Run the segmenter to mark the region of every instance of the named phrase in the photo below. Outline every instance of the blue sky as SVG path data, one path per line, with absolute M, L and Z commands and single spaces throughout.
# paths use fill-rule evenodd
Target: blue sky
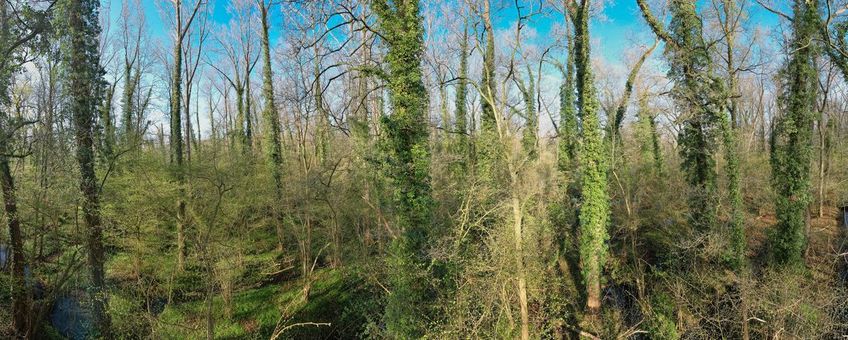
M 597 42 L 593 53 L 600 55 L 606 60 L 612 62 L 620 61 L 628 49 L 638 48 L 642 45 L 651 43 L 655 37 L 642 18 L 641 13 L 635 0 L 605 0 L 603 14 L 592 19 L 590 31 L 593 41 Z M 774 14 L 767 11 L 753 1 L 749 1 L 746 8 L 749 16 L 748 24 L 770 29 L 779 25 L 779 18 Z M 531 25 L 538 33 L 540 39 L 549 39 L 547 35 L 554 23 L 563 21 L 561 15 L 535 16 Z M 505 29 L 515 21 L 516 13 L 514 5 L 501 10 L 495 24 L 501 29 Z M 699 10 L 710 3 L 705 0 L 698 0 Z M 653 13 L 659 16 L 663 13 Z
M 635 0 L 606 0 L 602 17 L 596 18 L 592 21 L 591 33 L 595 40 L 600 41 L 599 52 L 606 59 L 612 61 L 620 59 L 626 49 L 634 47 L 636 42 L 646 43 L 653 39 L 642 18 Z M 171 9 L 170 0 L 141 0 L 144 9 L 150 31 L 157 39 L 166 40 L 168 33 L 167 21 L 162 18 L 159 8 L 163 5 L 165 9 Z M 752 2 L 749 6 L 750 19 L 752 23 L 767 27 L 772 27 L 778 24 L 777 16 L 764 10 L 758 5 Z M 534 17 L 531 26 L 538 32 L 540 37 L 544 39 L 554 23 L 562 20 L 560 16 L 554 15 Z M 211 0 L 212 5 L 212 22 L 219 24 L 227 23 L 230 17 L 227 8 L 228 0 Z M 506 28 L 515 21 L 515 6 L 509 6 L 496 15 L 496 26 L 501 29 Z M 122 0 L 104 0 L 104 6 L 111 4 L 111 13 L 113 18 L 119 17 Z M 272 35 L 278 34 L 273 28 L 281 20 L 280 15 L 272 16 Z M 706 6 L 705 0 L 699 0 L 699 6 Z
M 644 46 L 652 43 L 655 37 L 644 22 L 635 0 L 605 0 L 603 14 L 592 19 L 590 29 L 593 42 L 593 55 L 601 58 L 606 66 L 616 72 L 624 72 L 625 65 L 623 61 L 628 52 L 634 49 L 641 50 Z M 157 45 L 152 46 L 166 46 L 171 43 L 169 19 L 162 17 L 163 12 L 172 16 L 171 0 L 140 0 L 147 22 L 147 27 Z M 547 46 L 557 38 L 552 35 L 553 28 L 562 24 L 563 20 L 561 14 L 553 13 L 551 8 L 545 7 L 544 12 L 550 14 L 534 16 L 529 23 L 529 28 L 535 31 L 535 37 L 527 45 Z M 496 11 L 493 16 L 497 31 L 510 31 L 516 20 L 516 10 L 513 1 L 493 0 Z M 767 11 L 751 0 L 747 10 L 749 14 L 749 25 L 758 26 L 772 32 L 780 23 L 778 16 Z M 214 27 L 227 24 L 231 20 L 228 11 L 229 0 L 207 0 L 212 4 L 210 24 Z M 276 42 L 281 35 L 282 14 L 278 5 L 272 10 L 271 25 L 271 40 Z M 109 11 L 113 24 L 120 18 L 122 2 L 131 0 L 103 0 L 104 11 Z M 538 6 L 539 0 L 520 0 L 521 5 L 529 6 Z M 700 7 L 706 6 L 710 0 L 697 0 Z M 661 50 L 654 53 L 654 60 L 661 60 Z M 549 76 L 558 78 L 558 72 L 554 72 Z M 530 10 L 526 8 L 521 11 L 525 13 Z M 442 0 L 446 1 L 464 1 L 462 0 Z

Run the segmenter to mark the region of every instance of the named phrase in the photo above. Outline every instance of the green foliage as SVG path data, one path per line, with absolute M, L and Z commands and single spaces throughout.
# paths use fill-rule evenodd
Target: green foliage
M 526 122 L 522 138 L 522 144 L 525 152 L 531 160 L 538 158 L 538 139 L 539 119 L 536 107 L 536 86 L 533 72 L 528 65 L 527 69 L 528 79 L 526 85 L 521 80 L 519 83 L 525 107 L 523 114 Z
M 389 46 L 385 59 L 389 70 L 388 82 L 390 102 L 393 110 L 391 115 L 382 117 L 385 134 L 384 147 L 387 154 L 386 168 L 393 188 L 396 224 L 401 228 L 401 236 L 393 241 L 389 251 L 390 283 L 393 290 L 389 297 L 384 318 L 388 333 L 398 337 L 415 337 L 423 334 L 428 312 L 428 290 L 426 250 L 428 243 L 432 205 L 429 170 L 430 154 L 428 142 L 427 113 L 427 94 L 422 80 L 421 59 L 423 51 L 423 29 L 418 1 L 401 2 L 390 4 L 385 1 L 373 1 L 372 6 L 379 19 L 380 26 Z
M 674 302 L 669 296 L 664 293 L 658 293 L 652 296 L 651 307 L 652 312 L 647 319 L 647 331 L 653 339 L 669 340 L 680 339 L 674 318 L 675 313 Z
M 265 139 L 263 145 L 265 149 L 266 161 L 275 183 L 276 193 L 279 200 L 282 195 L 282 179 L 281 168 L 283 159 L 280 138 L 280 126 L 279 115 L 275 101 L 273 83 L 273 73 L 271 68 L 268 15 L 268 8 L 263 0 L 260 5 L 262 24 L 262 37 L 261 41 L 262 47 L 263 69 L 263 84 L 262 93 L 265 104 L 262 112 L 262 116 L 265 132 L 263 135 Z
M 782 98 L 786 109 L 785 113 L 777 118 L 772 134 L 771 145 L 771 158 L 773 185 L 777 194 L 775 205 L 778 224 L 770 239 L 773 259 L 775 263 L 783 265 L 803 265 L 803 252 L 806 247 L 805 235 L 807 208 L 811 200 L 810 189 L 810 167 L 812 156 L 812 132 L 816 97 L 818 86 L 818 73 L 815 63 L 816 49 L 813 39 L 818 31 L 818 12 L 814 2 L 797 0 L 793 8 L 795 13 L 793 40 L 791 44 L 792 52 L 785 71 L 786 91 Z
M 715 154 L 718 145 L 717 139 L 720 135 L 720 124 L 725 106 L 724 84 L 712 74 L 709 47 L 704 40 L 702 22 L 696 11 L 696 4 L 690 1 L 675 0 L 670 3 L 671 21 L 669 25 L 670 36 L 676 43 L 675 48 L 668 48 L 665 53 L 670 65 L 668 75 L 674 82 L 672 96 L 681 109 L 688 115 L 679 136 L 678 141 L 682 163 L 690 188 L 689 203 L 691 216 L 690 223 L 697 231 L 704 232 L 714 229 L 717 223 L 717 180 Z
M 654 174 L 662 176 L 663 172 L 663 159 L 659 135 L 656 129 L 656 122 L 655 113 L 652 112 L 648 104 L 647 95 L 642 94 L 639 99 L 638 117 L 636 129 L 636 137 L 638 140 L 642 163 L 652 163 Z
M 568 172 L 572 167 L 572 162 L 576 161 L 577 150 L 578 126 L 577 111 L 575 106 L 576 102 L 574 78 L 574 63 L 573 48 L 569 47 L 569 54 L 568 58 L 567 65 L 564 71 L 564 81 L 560 88 L 560 119 L 558 133 L 558 170 L 561 172 Z M 569 46 L 571 45 L 571 40 L 569 37 Z
M 495 106 L 497 101 L 497 95 L 495 53 L 494 29 L 491 25 L 491 15 L 490 11 L 485 11 L 483 18 L 486 37 L 486 44 L 483 52 L 482 71 L 480 86 L 481 104 L 480 129 L 475 149 L 476 155 L 475 163 L 477 175 L 481 180 L 495 183 L 502 178 L 502 169 L 499 165 L 504 156 L 504 151 L 499 139 L 499 124 Z M 484 6 L 491 6 L 487 1 Z
M 65 86 L 68 90 L 69 110 L 72 115 L 75 129 L 76 155 L 80 172 L 80 189 L 83 197 L 82 210 L 87 230 L 86 239 L 88 266 L 91 276 L 90 296 L 93 307 L 95 334 L 107 338 L 112 337 L 109 314 L 107 310 L 108 302 L 105 279 L 104 264 L 106 255 L 103 243 L 103 226 L 101 222 L 100 211 L 98 179 L 95 173 L 95 161 L 94 124 L 98 106 L 102 104 L 104 82 L 103 77 L 104 71 L 100 64 L 99 43 L 99 10 L 100 2 L 96 0 L 66 0 L 59 3 L 59 11 L 60 25 L 63 38 L 61 49 L 65 74 Z
M 723 137 L 725 152 L 726 171 L 728 176 L 728 186 L 729 198 L 731 206 L 730 231 L 730 246 L 727 252 L 726 258 L 731 267 L 739 270 L 745 261 L 746 241 L 745 235 L 744 216 L 742 197 L 740 185 L 740 176 L 739 159 L 736 138 L 736 132 L 730 125 L 726 116 L 721 116 L 721 127 L 723 131 Z
M 609 199 L 607 188 L 607 152 L 599 118 L 599 106 L 591 66 L 589 24 L 589 1 L 584 1 L 575 21 L 575 58 L 578 99 L 582 121 L 582 130 L 579 157 L 580 184 L 582 199 L 579 216 L 580 225 L 579 248 L 583 279 L 586 285 L 590 308 L 598 308 L 591 303 L 600 303 L 600 282 L 608 248 L 607 241 L 609 237 L 607 227 L 610 212 Z

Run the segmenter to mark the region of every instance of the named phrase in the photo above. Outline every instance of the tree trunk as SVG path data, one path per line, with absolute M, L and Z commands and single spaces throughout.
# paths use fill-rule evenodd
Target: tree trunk
M 30 302 L 29 291 L 25 277 L 25 269 L 26 263 L 24 251 L 23 238 L 17 208 L 15 187 L 9 164 L 9 159 L 5 156 L 0 156 L 0 184 L 2 188 L 5 211 L 8 225 L 11 244 L 12 284 L 12 307 L 13 325 L 16 335 L 27 337 L 31 335 L 30 320 Z
M 182 40 L 181 1 L 175 0 L 175 7 L 176 21 L 175 44 L 173 53 L 174 61 L 172 73 L 172 88 L 170 108 L 171 120 L 171 132 L 170 141 L 172 154 L 171 159 L 174 172 L 179 187 L 177 200 L 176 204 L 177 208 L 176 220 L 177 242 L 177 269 L 181 271 L 184 269 L 185 259 L 185 237 L 184 233 L 185 205 L 184 199 L 185 191 L 183 187 L 184 183 L 183 164 L 183 145 L 181 117 L 182 81 Z
M 101 67 L 99 63 L 99 55 L 97 49 L 97 36 L 99 32 L 97 13 L 99 1 L 89 0 L 70 0 L 65 9 L 69 26 L 70 43 L 65 51 L 66 65 L 71 75 L 67 78 L 70 100 L 70 110 L 72 114 L 75 128 L 76 156 L 80 170 L 80 180 L 79 187 L 82 194 L 82 210 L 85 224 L 87 228 L 86 242 L 88 253 L 88 264 L 91 276 L 91 284 L 90 293 L 95 331 L 95 336 L 108 339 L 112 338 L 110 318 L 108 312 L 108 291 L 106 286 L 104 265 L 105 253 L 103 242 L 103 226 L 101 222 L 98 183 L 95 171 L 94 127 L 99 89 Z
M 521 340 L 529 340 L 529 315 L 526 282 L 526 276 L 524 263 L 523 244 L 523 213 L 520 200 L 517 192 L 518 188 L 514 187 L 511 201 L 513 213 L 513 222 L 515 249 L 515 259 L 518 278 L 518 287 L 521 322 Z M 513 171 L 513 186 L 518 185 L 518 179 Z

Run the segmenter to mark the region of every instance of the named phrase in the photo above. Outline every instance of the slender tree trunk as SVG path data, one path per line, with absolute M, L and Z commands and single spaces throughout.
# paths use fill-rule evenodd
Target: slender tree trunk
M 251 82 L 250 78 L 251 68 L 249 61 L 249 54 L 245 52 L 245 59 L 244 100 L 244 108 L 245 130 L 245 141 L 246 151 L 251 151 L 253 147 L 253 122 L 252 111 Z
M 280 138 L 280 125 L 279 114 L 276 106 L 273 85 L 273 71 L 271 67 L 268 10 L 270 5 L 266 5 L 265 0 L 260 0 L 259 5 L 262 28 L 262 37 L 261 41 L 263 64 L 263 95 L 265 103 L 262 116 L 264 123 L 264 141 L 263 145 L 265 149 L 266 163 L 274 181 L 276 202 L 278 206 L 283 204 L 282 149 Z M 276 211 L 275 225 L 278 242 L 278 248 L 281 252 L 284 248 L 284 236 L 282 213 Z
M 825 113 L 823 112 L 818 126 L 819 132 L 819 163 L 818 176 L 819 180 L 818 191 L 818 212 L 817 217 L 821 219 L 824 215 L 825 192 L 827 177 L 828 157 L 830 142 L 830 132 L 828 127 L 830 122 L 825 123 Z
M 13 177 L 12 178 L 8 157 L 0 155 L 0 184 L 2 188 L 5 212 L 8 225 L 11 244 L 12 284 L 12 307 L 13 325 L 16 334 L 25 337 L 31 336 L 30 319 L 30 305 L 29 290 L 25 278 L 25 271 L 26 261 L 23 246 L 23 237 L 17 209 L 16 194 Z
M 176 221 L 177 243 L 177 270 L 183 271 L 185 264 L 185 218 L 186 218 L 184 197 L 185 195 L 184 183 L 183 154 L 183 143 L 181 118 L 182 80 L 182 33 L 183 31 L 181 13 L 181 0 L 175 0 L 176 29 L 175 36 L 175 44 L 173 53 L 174 61 L 172 73 L 172 88 L 170 108 L 171 120 L 171 134 L 170 138 L 171 150 L 171 160 L 177 183 L 179 187 L 177 200 L 176 204 L 177 208 Z
M 184 143 L 185 147 L 185 160 L 187 164 L 191 164 L 192 140 L 194 135 L 191 122 L 192 118 L 190 113 L 191 99 L 191 90 L 192 92 L 190 81 L 186 81 L 185 92 L 185 101 L 183 107 L 185 119 L 185 139 Z
M 511 202 L 513 214 L 513 226 L 515 250 L 515 257 L 516 269 L 518 277 L 518 289 L 520 310 L 521 322 L 521 340 L 529 340 L 529 314 L 527 293 L 526 280 L 526 271 L 524 263 L 523 240 L 523 210 L 521 206 L 521 201 L 517 194 L 519 182 L 516 172 L 511 171 L 512 175 L 513 186 Z

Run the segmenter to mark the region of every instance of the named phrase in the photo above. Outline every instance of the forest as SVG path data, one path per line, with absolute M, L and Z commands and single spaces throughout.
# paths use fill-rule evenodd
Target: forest
M 0 188 L 3 202 L 0 235 L 0 339 L 845 339 L 848 327 L 848 0 L 0 0 Z

